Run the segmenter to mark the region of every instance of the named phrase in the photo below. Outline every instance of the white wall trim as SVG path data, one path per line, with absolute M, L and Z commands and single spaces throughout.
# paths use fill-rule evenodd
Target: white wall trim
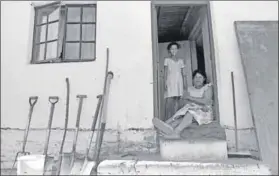
M 31 6 L 36 7 L 38 7 L 49 4 L 56 2 L 60 2 L 58 1 L 32 1 L 31 4 Z
M 62 1 L 62 5 L 69 4 L 95 4 L 98 2 L 96 1 Z
M 98 2 L 96 1 L 32 1 L 31 4 L 32 6 L 37 7 L 38 7 L 49 4 L 56 2 L 61 2 L 61 5 L 72 4 L 95 4 Z
M 151 4 L 152 3 L 156 5 L 171 5 L 169 6 L 178 5 L 203 5 L 208 4 L 208 1 L 200 0 L 199 1 L 195 0 L 166 0 L 168 1 L 164 0 L 151 0 Z
M 26 63 L 29 64 L 31 63 L 33 51 L 33 44 L 34 30 L 35 14 L 35 8 L 32 8 L 30 9 L 31 13 L 30 11 L 29 26 L 28 37 L 27 56 Z M 31 4 L 33 7 L 32 3 Z

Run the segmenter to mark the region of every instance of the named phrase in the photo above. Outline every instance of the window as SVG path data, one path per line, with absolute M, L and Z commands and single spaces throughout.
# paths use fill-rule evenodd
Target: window
M 96 4 L 68 5 L 62 5 L 58 3 L 54 3 L 39 7 L 35 7 L 35 18 L 33 42 L 32 61 L 31 63 L 40 63 L 63 62 L 93 61 L 95 59 L 96 31 Z

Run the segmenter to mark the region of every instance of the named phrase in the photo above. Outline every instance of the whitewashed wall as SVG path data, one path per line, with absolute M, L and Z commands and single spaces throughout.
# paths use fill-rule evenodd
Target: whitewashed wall
M 278 20 L 278 1 L 210 1 L 213 27 L 213 32 L 215 47 L 217 77 L 217 81 L 219 93 L 220 117 L 221 124 L 231 126 L 234 124 L 231 82 L 230 72 L 233 71 L 235 75 L 236 105 L 238 122 L 239 128 L 251 127 L 252 123 L 247 91 L 245 82 L 243 69 L 242 67 L 240 54 L 238 48 L 234 27 L 234 21 L 245 21 Z
M 33 24 L 33 12 L 30 3 L 25 1 L 9 2 L 1 2 L 1 87 L 1 127 L 13 127 L 24 128 L 28 110 L 28 97 L 37 94 L 40 98 L 34 112 L 34 119 L 32 126 L 38 128 L 45 127 L 49 112 L 49 104 L 46 98 L 50 95 L 59 95 L 61 99 L 55 111 L 54 127 L 63 127 L 65 112 L 65 99 L 66 91 L 64 78 L 69 76 L 71 83 L 70 127 L 73 127 L 78 103 L 75 96 L 79 93 L 88 95 L 82 116 L 82 127 L 88 128 L 96 105 L 96 100 L 95 96 L 102 92 L 102 88 L 105 63 L 105 51 L 108 46 L 111 51 L 111 61 L 110 68 L 116 74 L 112 83 L 109 107 L 108 128 L 115 128 L 119 127 L 125 129 L 132 127 L 143 128 L 152 128 L 151 120 L 153 116 L 152 56 L 151 37 L 151 26 L 150 1 L 99 1 L 97 5 L 97 61 L 88 63 L 74 63 L 29 65 L 30 58 Z M 233 126 L 233 109 L 231 87 L 230 72 L 234 70 L 235 76 L 238 124 L 240 128 L 250 127 L 252 124 L 246 87 L 233 24 L 237 20 L 278 20 L 278 3 L 274 1 L 211 1 L 211 12 L 213 23 L 213 32 L 215 48 L 217 74 L 221 124 Z
M 70 119 L 69 123 L 70 127 L 74 127 L 78 104 L 76 97 L 77 94 L 87 94 L 89 98 L 85 101 L 80 124 L 82 128 L 89 128 L 91 124 L 92 118 L 97 102 L 96 96 L 102 92 L 105 65 L 106 51 L 106 47 L 110 47 L 110 68 L 114 73 L 114 78 L 111 85 L 110 99 L 108 109 L 108 128 L 120 128 L 125 129 L 133 127 L 138 128 L 152 128 L 151 120 L 153 117 L 153 86 L 151 33 L 150 2 L 146 1 L 98 1 L 97 6 L 97 60 L 93 62 L 79 63 L 66 63 L 33 65 L 29 64 L 31 58 L 31 53 L 34 13 L 30 2 L 26 1 L 2 1 L 1 6 L 1 121 L 1 127 L 21 128 L 25 128 L 26 121 L 29 107 L 28 101 L 28 97 L 34 95 L 40 96 L 38 102 L 34 110 L 33 119 L 31 126 L 34 128 L 43 128 L 47 126 L 50 105 L 48 101 L 48 96 L 59 96 L 61 99 L 55 110 L 54 116 L 53 127 L 64 127 L 66 91 L 65 77 L 69 77 L 71 86 Z

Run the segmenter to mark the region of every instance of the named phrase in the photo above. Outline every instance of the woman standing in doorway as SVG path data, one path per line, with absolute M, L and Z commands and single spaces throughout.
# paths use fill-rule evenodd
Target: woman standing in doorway
M 184 77 L 185 77 L 183 69 L 184 69 L 184 64 L 183 60 L 177 57 L 177 53 L 180 48 L 179 44 L 175 42 L 171 42 L 167 47 L 170 57 L 165 58 L 164 63 L 164 72 L 165 90 L 164 97 L 166 101 L 165 106 L 165 122 L 169 118 L 174 115 L 174 114 L 178 109 L 180 98 L 182 97 L 183 93 L 187 86 L 186 85 Z

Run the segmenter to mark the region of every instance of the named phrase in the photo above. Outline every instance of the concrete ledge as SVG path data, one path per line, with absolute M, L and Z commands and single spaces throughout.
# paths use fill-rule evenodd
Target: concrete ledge
M 265 165 L 258 163 L 249 163 L 249 162 L 241 164 L 231 163 L 222 162 L 218 163 L 213 163 L 191 162 L 179 162 L 157 161 L 148 161 L 126 160 L 105 160 L 98 165 L 97 172 L 98 175 L 187 175 L 247 175 L 271 175 L 270 168 Z
M 160 149 L 161 157 L 166 160 L 186 161 L 193 160 L 224 160 L 228 158 L 226 137 L 225 130 L 216 122 L 212 122 L 212 123 L 205 125 L 198 126 L 193 124 L 184 130 L 181 135 L 182 139 L 177 140 L 164 139 L 162 136 L 160 139 Z
M 161 157 L 166 160 L 176 160 L 180 161 L 187 160 L 223 160 L 228 158 L 227 149 L 227 145 L 226 141 L 197 141 L 175 140 L 160 140 L 160 149 Z

